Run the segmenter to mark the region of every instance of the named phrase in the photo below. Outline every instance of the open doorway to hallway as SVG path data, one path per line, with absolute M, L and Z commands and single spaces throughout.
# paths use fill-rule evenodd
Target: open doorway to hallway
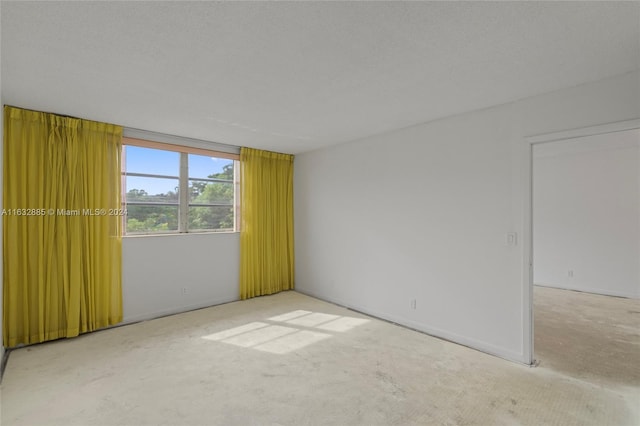
M 640 128 L 603 133 L 533 144 L 532 149 L 532 198 L 534 357 L 539 363 L 581 380 L 587 380 L 597 385 L 614 384 L 635 389 L 637 395 L 640 384 Z

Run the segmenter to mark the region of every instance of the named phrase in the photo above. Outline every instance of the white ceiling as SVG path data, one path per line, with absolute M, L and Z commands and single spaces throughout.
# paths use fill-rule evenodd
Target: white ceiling
M 134 128 L 225 143 L 292 153 L 298 153 L 467 111 L 495 105 L 640 69 L 640 2 L 491 2 L 15 2 L 1 1 L 2 102 L 6 104 L 115 123 Z

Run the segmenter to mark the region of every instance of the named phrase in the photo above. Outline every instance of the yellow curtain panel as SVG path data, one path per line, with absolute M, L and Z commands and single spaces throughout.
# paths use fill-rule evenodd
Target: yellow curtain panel
M 240 295 L 242 299 L 275 293 L 294 288 L 294 249 L 293 226 L 293 156 L 247 148 L 242 148 L 240 158 L 241 180 L 241 222 Z
M 4 110 L 3 249 L 3 342 L 5 347 L 34 343 L 65 337 L 70 337 L 120 322 L 122 318 L 121 262 L 121 178 L 120 157 L 122 128 L 118 126 L 5 106 Z

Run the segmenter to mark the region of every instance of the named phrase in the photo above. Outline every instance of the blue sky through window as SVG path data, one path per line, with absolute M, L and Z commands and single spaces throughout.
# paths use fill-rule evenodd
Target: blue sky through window
M 176 152 L 126 145 L 125 170 L 129 172 L 173 176 L 177 178 L 179 174 L 180 154 Z M 212 174 L 221 173 L 225 165 L 232 164 L 234 160 L 197 155 L 189 155 L 189 177 L 205 178 Z M 176 181 L 171 179 L 149 179 L 128 177 L 126 192 L 132 189 L 143 189 L 150 194 L 160 194 L 176 190 Z

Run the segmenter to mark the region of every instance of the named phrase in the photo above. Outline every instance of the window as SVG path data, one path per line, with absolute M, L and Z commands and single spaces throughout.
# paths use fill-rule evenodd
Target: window
M 237 229 L 237 206 L 239 183 L 238 178 L 237 155 L 128 138 L 123 138 L 123 203 L 126 211 L 125 220 L 125 234 L 208 232 L 233 231 Z

